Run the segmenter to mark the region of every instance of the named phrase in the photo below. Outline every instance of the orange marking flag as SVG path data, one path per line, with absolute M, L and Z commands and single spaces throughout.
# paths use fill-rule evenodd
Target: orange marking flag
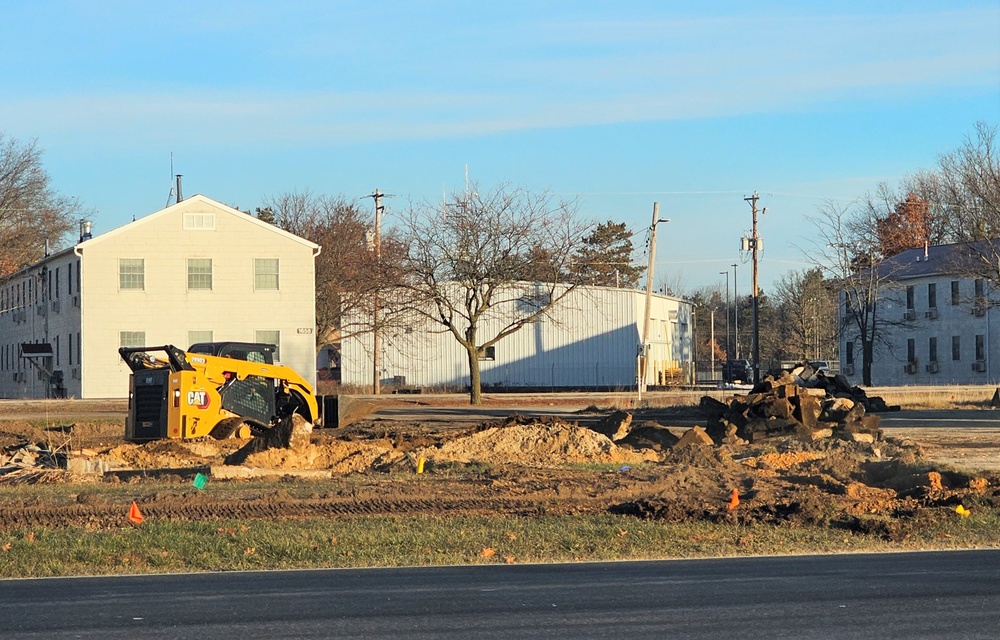
M 129 520 L 137 525 L 142 523 L 144 518 L 136 502 L 134 500 L 131 504 L 128 515 Z
M 728 510 L 733 510 L 737 508 L 740 503 L 739 495 L 738 490 L 734 488 L 732 492 L 730 501 L 728 505 Z

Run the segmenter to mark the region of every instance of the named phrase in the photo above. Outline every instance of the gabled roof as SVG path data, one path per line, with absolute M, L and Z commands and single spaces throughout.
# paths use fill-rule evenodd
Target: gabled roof
M 311 248 L 318 255 L 320 246 L 310 241 L 258 219 L 251 215 L 233 208 L 200 194 L 196 194 L 177 203 L 133 221 L 122 226 L 102 234 L 96 235 L 89 239 L 77 244 L 75 248 L 81 250 L 99 243 L 105 239 L 130 230 L 156 219 L 180 212 L 193 211 L 204 212 L 206 206 L 215 212 L 237 217 L 244 222 L 255 225 Z
M 889 280 L 901 280 L 938 275 L 965 275 L 977 268 L 983 268 L 979 255 L 1000 255 L 1000 239 L 972 243 L 957 243 L 908 249 L 878 263 L 877 267 L 880 277 Z

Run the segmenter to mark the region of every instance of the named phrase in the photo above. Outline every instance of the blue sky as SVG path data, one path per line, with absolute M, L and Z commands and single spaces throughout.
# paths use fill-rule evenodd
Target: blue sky
M 628 222 L 641 250 L 655 200 L 671 223 L 659 226 L 655 279 L 692 288 L 724 284 L 723 271 L 736 262 L 741 292 L 748 291 L 750 269 L 738 241 L 751 225 L 750 206 L 742 199 L 756 190 L 769 212 L 759 220 L 764 239 L 760 280 L 765 289 L 790 269 L 801 269 L 812 225 L 804 220 L 825 202 L 849 203 L 879 185 L 930 167 L 972 133 L 977 120 L 1000 125 L 1000 2 L 587 2 L 265 2 L 257 0 L 150 3 L 129 1 L 7 0 L 0 49 L 0 130 L 20 140 L 37 139 L 55 189 L 93 208 L 96 234 L 162 208 L 167 203 L 172 171 L 184 174 L 184 195 L 199 193 L 247 210 L 269 196 L 296 190 L 361 197 L 377 187 L 398 196 L 386 202 L 391 210 L 465 187 L 465 173 L 486 188 L 504 181 L 577 201 L 584 218 Z

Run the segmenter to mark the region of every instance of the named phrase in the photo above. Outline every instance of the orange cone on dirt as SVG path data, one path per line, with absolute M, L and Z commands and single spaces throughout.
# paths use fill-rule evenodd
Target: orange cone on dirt
M 728 505 L 728 510 L 733 510 L 737 508 L 740 502 L 738 491 L 735 487 L 732 491 L 730 501 Z
M 137 525 L 142 523 L 144 518 L 136 502 L 134 500 L 131 504 L 128 515 L 129 520 Z

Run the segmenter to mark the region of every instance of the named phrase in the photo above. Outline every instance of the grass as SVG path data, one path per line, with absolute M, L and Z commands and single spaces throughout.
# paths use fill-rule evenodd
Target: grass
M 773 525 L 750 526 L 648 521 L 614 515 L 527 518 L 509 517 L 407 517 L 375 516 L 344 519 L 317 518 L 270 521 L 147 522 L 142 525 L 94 531 L 65 528 L 38 528 L 0 533 L 0 578 L 26 577 L 334 567 L 373 567 L 588 561 L 774 554 L 851 552 L 984 547 L 997 546 L 1000 518 L 995 511 L 976 508 L 968 519 L 949 512 L 897 542 L 832 528 Z

